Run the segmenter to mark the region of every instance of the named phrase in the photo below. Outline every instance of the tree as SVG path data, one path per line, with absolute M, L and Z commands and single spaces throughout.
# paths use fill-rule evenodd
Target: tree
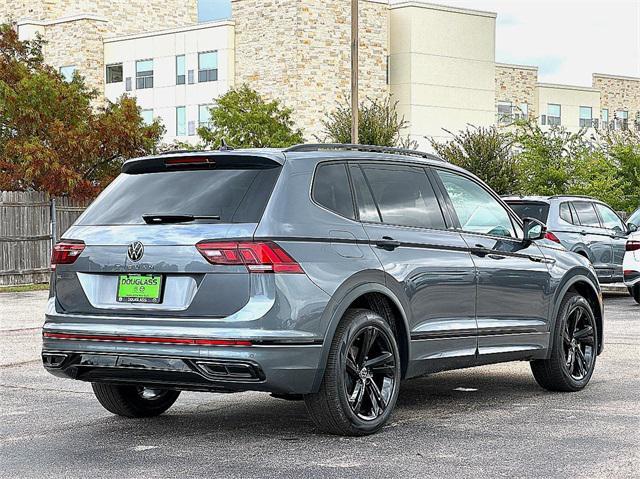
M 619 131 L 604 130 L 598 132 L 598 138 L 604 152 L 613 162 L 619 170 L 619 174 L 624 181 L 624 190 L 623 197 L 624 205 L 622 209 L 629 211 L 633 211 L 640 206 L 640 131 L 625 130 Z
M 304 141 L 302 130 L 294 128 L 294 123 L 291 118 L 292 110 L 283 106 L 277 100 L 267 101 L 257 92 L 245 84 L 238 88 L 233 88 L 216 100 L 216 105 L 210 109 L 211 119 L 211 126 L 203 126 L 198 129 L 198 133 L 208 148 L 219 148 L 223 141 L 236 148 L 287 147 Z
M 150 125 L 145 125 L 135 100 L 125 96 L 114 102 L 107 102 L 105 106 L 96 107 L 97 93 L 86 86 L 78 74 L 68 83 L 53 69 L 44 63 L 42 53 L 43 41 L 20 41 L 13 25 L 1 24 L 0 32 L 0 190 L 40 190 L 55 195 L 67 195 L 77 198 L 91 198 L 113 179 L 124 160 L 153 152 L 165 129 L 157 121 Z
M 402 130 L 409 126 L 408 122 L 398 114 L 397 109 L 398 101 L 392 102 L 391 97 L 387 97 L 381 101 L 369 98 L 362 102 L 359 108 L 359 116 L 358 135 L 360 144 L 370 145 L 416 149 L 418 145 L 414 140 L 402 136 Z M 351 143 L 351 130 L 352 116 L 350 102 L 336 106 L 336 110 L 327 114 L 322 122 L 324 138 L 318 140 L 336 143 Z
M 487 183 L 494 190 L 501 195 L 519 192 L 519 172 L 517 163 L 512 152 L 512 138 L 508 134 L 501 132 L 495 127 L 479 127 L 469 126 L 467 129 L 456 134 L 446 131 L 454 138 L 443 143 L 439 143 L 435 140 L 430 140 L 432 148 L 442 157 L 451 163 L 466 169 L 470 171 Z

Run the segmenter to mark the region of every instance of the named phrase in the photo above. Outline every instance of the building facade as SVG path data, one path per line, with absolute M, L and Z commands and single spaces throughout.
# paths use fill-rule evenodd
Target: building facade
M 225 17 L 214 21 L 198 22 L 198 0 L 97 0 L 17 0 L 0 4 L 0 21 L 16 20 L 21 38 L 28 39 L 40 35 L 47 41 L 44 59 L 69 79 L 77 71 L 109 101 L 125 94 L 137 97 L 144 119 L 161 118 L 167 131 L 164 141 L 197 142 L 197 126 L 210 122 L 208 112 L 215 99 L 233 86 L 246 83 L 270 99 L 279 99 L 294 111 L 293 118 L 308 140 L 323 140 L 322 121 L 328 111 L 350 100 L 350 0 L 226 0 Z M 539 83 L 537 67 L 495 63 L 495 13 L 430 4 L 420 0 L 360 0 L 360 98 L 380 98 L 391 94 L 409 125 L 405 133 L 427 150 L 431 139 L 442 140 L 470 124 L 480 126 L 507 125 L 517 118 L 536 118 L 544 128 L 559 124 L 573 130 L 588 127 L 640 128 L 640 79 L 594 73 L 592 85 L 587 87 Z

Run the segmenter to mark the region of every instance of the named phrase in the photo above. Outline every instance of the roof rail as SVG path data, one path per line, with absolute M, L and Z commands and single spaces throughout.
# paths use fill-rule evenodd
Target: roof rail
M 418 157 L 438 161 L 447 162 L 444 159 L 432 154 L 416 150 L 401 148 L 389 147 L 370 145 L 350 144 L 328 143 L 320 143 L 318 144 L 300 144 L 292 146 L 284 150 L 284 153 L 295 152 L 307 152 L 325 150 L 336 150 L 355 151 L 370 152 L 385 153 Z
M 549 197 L 549 199 L 564 198 L 579 198 L 592 200 L 601 201 L 591 196 L 585 195 L 564 194 L 557 194 L 559 195 L 554 195 Z

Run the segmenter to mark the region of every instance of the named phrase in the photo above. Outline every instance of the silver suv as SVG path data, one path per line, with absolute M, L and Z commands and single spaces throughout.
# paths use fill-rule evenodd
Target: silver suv
M 338 434 L 361 435 L 378 431 L 389 418 L 398 397 L 401 380 L 438 371 L 508 361 L 529 361 L 538 384 L 550 390 L 577 391 L 588 384 L 603 344 L 603 311 L 596 273 L 588 261 L 542 239 L 545 227 L 535 219 L 520 220 L 491 189 L 471 174 L 426 153 L 350 145 L 302 145 L 288 149 L 176 153 L 127 161 L 120 176 L 94 201 L 54 248 L 51 290 L 43 332 L 43 362 L 49 373 L 92 383 L 96 397 L 109 412 L 128 417 L 155 416 L 170 408 L 182 390 L 219 392 L 266 391 L 285 399 L 303 399 L 318 429 Z
M 546 239 L 562 245 L 568 250 L 583 256 L 593 264 L 601 283 L 623 282 L 623 262 L 628 235 L 637 230 L 637 225 L 630 223 L 626 224 L 610 206 L 591 197 L 575 196 L 555 196 L 547 197 L 525 196 L 504 197 L 505 202 L 522 218 L 527 217 L 536 218 L 547 225 Z

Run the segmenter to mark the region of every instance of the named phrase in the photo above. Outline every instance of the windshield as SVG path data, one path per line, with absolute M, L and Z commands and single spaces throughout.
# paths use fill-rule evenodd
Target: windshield
M 634 212 L 629 219 L 628 222 L 629 223 L 633 224 L 640 227 L 640 208 Z
M 106 225 L 145 224 L 144 215 L 189 215 L 208 218 L 195 220 L 199 222 L 254 223 L 259 221 L 272 191 L 281 167 L 258 169 L 226 169 L 173 171 L 136 174 L 121 174 L 112 183 L 90 206 L 76 222 L 80 225 Z
M 545 203 L 535 202 L 512 202 L 506 201 L 509 205 L 518 216 L 522 219 L 527 218 L 527 217 L 536 219 L 544 223 L 547 223 L 549 209 L 549 205 Z

